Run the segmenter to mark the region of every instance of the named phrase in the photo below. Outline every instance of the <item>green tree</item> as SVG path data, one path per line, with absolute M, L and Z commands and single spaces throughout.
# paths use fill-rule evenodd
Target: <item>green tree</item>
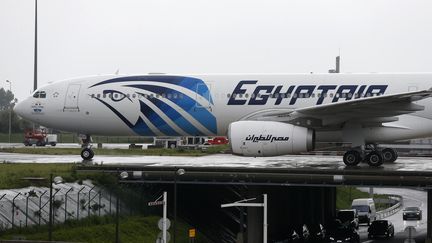
M 1 88 L 0 91 L 0 110 L 7 110 L 17 102 L 17 101 L 14 97 L 13 93 L 9 90 L 6 91 L 4 88 Z
M 10 109 L 13 109 L 14 105 L 19 101 L 15 98 L 13 93 L 9 90 L 6 91 L 4 88 L 0 88 L 0 133 L 8 133 L 9 129 L 9 115 Z M 31 127 L 31 123 L 17 116 L 13 110 L 11 112 L 11 128 L 12 132 L 22 132 L 26 128 Z

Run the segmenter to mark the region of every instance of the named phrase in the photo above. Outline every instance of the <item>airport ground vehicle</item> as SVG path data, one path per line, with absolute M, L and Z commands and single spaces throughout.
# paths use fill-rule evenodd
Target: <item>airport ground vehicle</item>
M 204 144 L 207 145 L 221 145 L 228 144 L 229 141 L 228 140 L 226 137 L 213 137 L 213 138 L 206 140 Z
M 369 227 L 370 223 L 376 219 L 376 210 L 374 200 L 371 198 L 361 198 L 357 199 L 353 199 L 351 208 L 356 210 L 358 215 L 359 223 L 366 223 Z
M 341 223 L 340 220 L 336 219 L 334 223 L 326 230 L 326 238 L 325 242 L 330 243 L 360 243 L 360 236 L 356 229 L 350 225 L 347 226 Z
M 56 146 L 57 142 L 57 135 L 55 134 L 48 134 L 46 129 L 44 128 L 39 128 L 37 129 L 26 129 L 25 132 L 24 136 L 24 140 L 23 142 L 25 146 L 30 146 L 34 145 L 39 146 L 43 146 L 47 145 Z
M 358 229 L 359 227 L 359 221 L 357 211 L 358 210 L 352 209 L 348 210 L 338 210 L 336 218 L 338 219 L 345 225 L 351 225 L 355 228 Z
M 415 219 L 420 220 L 422 219 L 422 209 L 421 211 L 419 207 L 406 207 L 403 211 L 403 220 Z
M 368 237 L 369 239 L 378 238 L 389 238 L 394 237 L 394 227 L 392 223 L 390 221 L 386 220 L 377 220 L 373 221 L 368 229 Z

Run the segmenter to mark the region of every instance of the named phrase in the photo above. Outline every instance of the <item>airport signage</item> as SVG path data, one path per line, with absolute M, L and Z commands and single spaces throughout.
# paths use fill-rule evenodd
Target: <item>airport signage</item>
M 164 202 L 162 201 L 156 201 L 152 202 L 150 202 L 149 201 L 148 206 L 154 206 L 163 205 Z

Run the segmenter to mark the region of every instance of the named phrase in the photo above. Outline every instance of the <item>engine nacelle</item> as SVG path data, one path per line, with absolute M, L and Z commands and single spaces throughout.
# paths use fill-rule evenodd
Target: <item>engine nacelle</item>
M 228 130 L 228 135 L 231 146 L 232 152 L 238 155 L 254 157 L 273 156 L 292 154 L 309 151 L 314 149 L 315 138 L 313 130 L 307 128 L 280 122 L 266 121 L 238 121 L 230 124 Z

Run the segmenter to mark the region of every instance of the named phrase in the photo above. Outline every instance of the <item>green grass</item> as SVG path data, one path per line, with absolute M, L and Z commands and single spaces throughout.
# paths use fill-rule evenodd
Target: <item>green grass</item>
M 354 187 L 344 186 L 346 187 L 337 187 L 336 190 L 336 208 L 339 209 L 349 209 L 351 208 L 351 204 L 353 199 L 362 198 L 370 198 L 370 197 L 369 193 L 365 192 L 363 192 Z M 380 204 L 376 204 L 376 207 L 377 211 L 388 207 L 388 205 Z M 385 195 L 378 194 L 374 194 L 372 198 L 387 198 L 387 196 Z
M 55 164 L 25 163 L 21 164 L 0 163 L 0 189 L 20 188 L 25 187 L 32 185 L 49 185 L 49 181 L 37 182 L 32 182 L 28 180 L 24 180 L 21 178 L 28 177 L 40 177 L 49 179 L 50 172 L 57 176 L 62 176 L 65 180 L 70 181 L 77 179 L 74 175 L 73 164 Z
M 115 242 L 115 220 L 113 216 L 96 217 L 96 216 L 77 221 L 71 221 L 64 224 L 55 226 L 53 232 L 53 240 L 59 241 L 99 243 L 108 242 Z M 160 231 L 157 227 L 157 222 L 160 217 L 156 216 L 132 216 L 128 217 L 122 216 L 119 225 L 120 233 L 120 239 L 122 243 L 146 242 L 155 242 L 157 235 Z M 28 228 L 24 230 L 19 229 L 9 230 L 2 233 L 1 239 L 13 239 L 15 235 L 23 236 L 28 240 L 48 240 L 48 229 L 46 225 L 38 227 Z M 183 222 L 179 221 L 177 225 L 177 242 L 181 243 L 185 243 L 189 242 L 187 234 L 189 226 Z M 196 243 L 210 242 L 197 231 Z M 172 226 L 170 230 L 172 243 Z
M 93 148 L 96 155 L 146 155 L 169 156 L 201 156 L 211 154 L 220 153 L 228 148 L 225 144 L 220 146 L 213 146 L 209 147 L 205 150 L 199 150 L 177 149 L 162 149 L 158 148 L 152 149 L 103 149 Z M 66 148 L 44 147 L 22 147 L 18 148 L 1 148 L 0 152 L 16 153 L 35 154 L 60 155 L 76 155 L 80 154 L 81 150 L 80 148 Z

